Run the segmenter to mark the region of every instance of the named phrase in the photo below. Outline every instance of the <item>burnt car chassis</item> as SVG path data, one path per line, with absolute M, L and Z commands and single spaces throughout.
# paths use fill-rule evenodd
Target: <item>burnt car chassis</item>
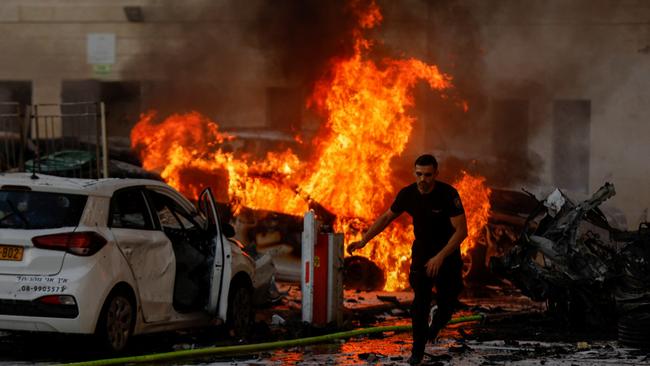
M 515 244 L 504 256 L 490 258 L 490 268 L 494 273 L 507 279 L 533 300 L 547 302 L 549 312 L 566 324 L 593 328 L 610 329 L 618 324 L 619 341 L 628 345 L 650 348 L 650 231 L 647 223 L 641 223 L 637 231 L 625 231 L 612 227 L 598 206 L 615 194 L 614 186 L 606 182 L 591 198 L 576 204 L 559 190 L 540 203 L 538 208 L 528 218 Z

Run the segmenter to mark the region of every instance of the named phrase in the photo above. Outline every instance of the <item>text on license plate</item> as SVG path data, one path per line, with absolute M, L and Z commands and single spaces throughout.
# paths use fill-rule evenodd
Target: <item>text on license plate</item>
M 23 255 L 23 250 L 24 248 L 20 246 L 16 246 L 0 245 L 0 260 L 22 261 Z

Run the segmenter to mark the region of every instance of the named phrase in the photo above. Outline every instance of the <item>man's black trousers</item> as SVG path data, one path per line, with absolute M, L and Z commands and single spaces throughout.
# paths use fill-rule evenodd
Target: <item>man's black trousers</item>
M 422 356 L 428 339 L 434 337 L 450 320 L 458 302 L 458 297 L 463 288 L 462 271 L 462 261 L 456 260 L 453 256 L 446 259 L 439 270 L 438 275 L 434 278 L 428 277 L 425 266 L 411 266 L 409 277 L 409 281 L 414 293 L 414 298 L 411 311 L 413 332 L 413 348 L 412 353 L 417 356 Z M 434 315 L 430 331 L 428 323 L 432 297 L 432 289 L 435 284 L 436 290 L 436 297 L 437 311 Z

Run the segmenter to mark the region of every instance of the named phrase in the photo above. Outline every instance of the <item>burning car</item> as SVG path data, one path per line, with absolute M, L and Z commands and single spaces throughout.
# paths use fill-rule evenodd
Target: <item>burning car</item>
M 464 260 L 463 275 L 467 281 L 483 281 L 486 277 L 491 275 L 489 271 L 489 262 L 492 257 L 501 257 L 514 246 L 526 222 L 527 217 L 538 208 L 539 202 L 532 194 L 511 189 L 491 187 L 489 195 L 489 211 L 487 221 L 484 225 L 477 228 L 478 234 L 473 245 L 470 250 L 465 251 Z
M 235 233 L 231 226 L 222 223 L 210 189 L 200 193 L 197 208 L 167 184 L 158 181 L 139 179 L 111 179 L 87 180 L 21 173 L 0 174 L 0 329 L 87 334 L 97 334 L 109 349 L 119 351 L 125 348 L 132 335 L 226 322 L 239 334 L 245 333 L 252 319 L 254 294 L 266 291 L 271 284 L 274 268 L 268 256 L 255 260 L 237 243 L 228 239 Z

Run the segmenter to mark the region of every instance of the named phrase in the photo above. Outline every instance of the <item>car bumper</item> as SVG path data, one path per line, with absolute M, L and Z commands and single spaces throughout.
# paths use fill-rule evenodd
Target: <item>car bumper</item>
M 64 318 L 68 319 L 75 318 L 79 315 L 79 310 L 77 304 L 52 304 L 44 303 L 38 300 L 16 300 L 0 299 L 0 314 L 5 315 L 22 316 L 39 317 Z
M 104 257 L 100 251 L 95 260 L 67 255 L 61 272 L 56 275 L 49 276 L 29 275 L 0 275 L 0 329 L 89 334 L 94 333 L 96 326 L 105 298 L 115 283 L 120 280 L 119 271 L 124 269 L 119 266 L 110 266 L 111 261 L 101 259 L 111 257 L 110 253 Z M 45 304 L 37 300 L 43 297 L 52 295 L 66 295 L 74 297 L 75 303 L 66 305 L 58 304 Z

